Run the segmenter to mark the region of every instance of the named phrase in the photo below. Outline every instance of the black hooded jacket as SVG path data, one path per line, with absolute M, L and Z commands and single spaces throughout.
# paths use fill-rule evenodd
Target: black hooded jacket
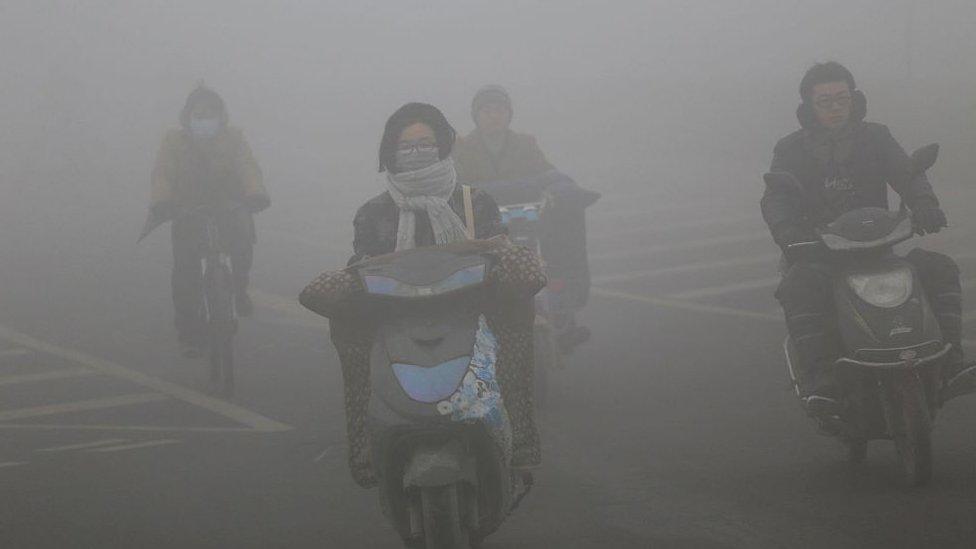
M 887 127 L 881 124 L 864 122 L 865 104 L 855 105 L 854 119 L 845 129 L 831 133 L 814 124 L 801 112 L 797 113 L 803 128 L 780 140 L 775 147 L 770 172 L 788 172 L 798 180 L 805 192 L 800 196 L 788 189 L 768 185 L 761 201 L 763 216 L 777 244 L 784 248 L 789 243 L 790 235 L 828 223 L 847 211 L 864 207 L 889 208 L 887 186 L 891 186 L 912 209 L 939 205 L 928 179 L 923 175 L 915 177 L 912 160 L 895 140 Z

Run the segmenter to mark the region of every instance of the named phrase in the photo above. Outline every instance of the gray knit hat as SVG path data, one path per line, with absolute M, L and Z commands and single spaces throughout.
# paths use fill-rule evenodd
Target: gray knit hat
M 503 87 L 499 85 L 486 85 L 479 89 L 476 93 L 472 101 L 471 110 L 471 115 L 473 120 L 477 121 L 477 114 L 485 105 L 492 104 L 500 104 L 506 107 L 510 113 L 514 114 L 511 98 L 507 90 Z

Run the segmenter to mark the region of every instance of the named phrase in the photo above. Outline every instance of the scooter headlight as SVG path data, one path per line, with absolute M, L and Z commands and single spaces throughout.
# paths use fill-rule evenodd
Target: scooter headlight
M 907 301 L 912 294 L 913 278 L 911 268 L 903 267 L 896 270 L 880 273 L 865 273 L 848 275 L 848 282 L 855 294 L 866 302 L 877 307 L 888 308 L 898 307 Z

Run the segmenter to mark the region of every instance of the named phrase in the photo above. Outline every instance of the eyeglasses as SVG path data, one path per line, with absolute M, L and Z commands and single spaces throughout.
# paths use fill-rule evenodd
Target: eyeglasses
M 832 96 L 821 96 L 814 100 L 814 105 L 821 110 L 829 110 L 835 103 L 838 107 L 845 108 L 849 107 L 852 103 L 852 96 L 846 93 L 842 95 Z
M 397 151 L 405 154 L 414 153 L 428 153 L 439 149 L 436 142 L 426 139 L 421 139 L 421 140 L 398 142 Z

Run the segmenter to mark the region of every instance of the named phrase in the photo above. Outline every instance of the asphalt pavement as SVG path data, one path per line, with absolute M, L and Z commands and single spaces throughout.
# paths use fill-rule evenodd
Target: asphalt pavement
M 485 548 L 574 547 L 748 548 L 759 547 L 971 547 L 976 545 L 976 398 L 950 403 L 936 429 L 936 473 L 931 485 L 912 491 L 899 486 L 897 464 L 891 443 L 872 442 L 866 464 L 852 470 L 840 445 L 818 434 L 789 391 L 780 348 L 785 331 L 773 296 L 778 255 L 759 219 L 756 202 L 709 201 L 706 206 L 645 208 L 647 202 L 610 194 L 591 211 L 590 245 L 595 291 L 581 319 L 594 333 L 563 370 L 551 376 L 553 398 L 541 414 L 545 462 L 533 491 Z M 30 245 L 28 236 L 4 238 L 0 251 L 17 259 L 0 265 L 0 547 L 399 547 L 397 537 L 381 516 L 375 492 L 358 489 L 346 471 L 340 370 L 323 321 L 296 305 L 297 292 L 320 270 L 342 265 L 349 237 L 341 232 L 322 239 L 283 223 L 261 226 L 254 280 L 255 316 L 244 321 L 238 338 L 238 395 L 229 401 L 205 395 L 205 365 L 178 357 L 170 321 L 167 238 L 155 234 L 148 246 L 119 252 L 117 243 L 91 248 L 84 236 L 65 233 L 50 250 Z M 959 215 L 951 230 L 916 244 L 953 254 L 962 266 L 965 289 L 976 290 L 976 224 Z M 976 340 L 976 309 L 967 311 L 966 337 Z M 948 204 L 962 203 L 974 197 L 962 192 Z

